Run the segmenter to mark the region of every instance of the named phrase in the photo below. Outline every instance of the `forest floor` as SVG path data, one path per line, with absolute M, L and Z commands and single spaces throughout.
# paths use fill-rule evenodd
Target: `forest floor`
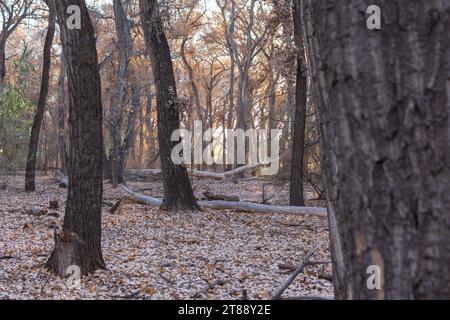
M 60 279 L 42 268 L 52 250 L 54 229 L 62 224 L 67 190 L 59 188 L 54 177 L 39 177 L 37 181 L 38 191 L 31 194 L 23 192 L 23 177 L 17 176 L 0 177 L 0 237 L 0 299 L 234 299 L 268 299 L 289 276 L 291 271 L 280 269 L 279 264 L 300 265 L 304 256 L 313 248 L 320 245 L 312 260 L 329 261 L 327 220 L 319 217 L 276 214 L 260 214 L 210 210 L 198 213 L 182 213 L 162 212 L 150 207 L 133 203 L 125 203 L 112 215 L 109 209 L 125 194 L 119 189 L 113 190 L 109 184 L 105 184 L 102 230 L 102 250 L 108 270 L 100 271 L 82 279 L 81 289 L 68 289 L 65 279 Z M 286 292 L 285 296 L 317 295 L 331 297 L 333 293 L 332 283 L 321 278 L 320 274 L 331 274 L 331 266 L 327 264 L 307 267 Z M 263 180 L 242 181 L 238 183 L 195 179 L 193 183 L 195 194 L 200 197 L 204 191 L 239 195 L 242 199 L 261 203 Z M 265 186 L 266 194 L 272 197 L 270 204 L 286 204 L 288 197 L 288 183 Z M 138 192 L 162 198 L 162 182 L 129 182 L 129 187 Z M 50 200 L 59 201 L 59 210 L 48 209 Z M 34 208 L 46 209 L 47 215 L 30 214 Z M 315 196 L 310 189 L 307 193 L 309 200 Z

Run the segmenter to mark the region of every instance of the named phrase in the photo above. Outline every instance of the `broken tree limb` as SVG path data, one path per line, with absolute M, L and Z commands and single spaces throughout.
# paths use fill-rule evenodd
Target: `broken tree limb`
M 217 201 L 217 200 L 221 201 L 236 202 L 240 202 L 240 198 L 238 196 L 232 195 L 218 194 L 207 191 L 208 192 L 204 192 L 203 194 L 207 200 L 212 201 Z
M 202 208 L 206 208 L 220 210 L 231 210 L 243 212 L 288 214 L 299 215 L 312 215 L 320 217 L 327 217 L 327 212 L 325 208 L 313 207 L 303 207 L 281 206 L 275 206 L 265 205 L 247 202 L 210 201 L 199 201 L 198 203 Z M 134 199 L 139 202 L 150 205 L 154 207 L 160 207 L 162 203 L 162 200 L 139 194 L 133 191 L 122 184 L 122 189 Z
M 215 172 L 201 171 L 193 169 L 187 169 L 189 174 L 192 176 L 202 178 L 210 178 L 220 180 L 224 180 L 235 176 L 241 173 L 252 170 L 257 169 L 261 167 L 267 166 L 268 164 L 259 163 L 257 164 L 252 164 L 237 168 L 233 170 L 226 172 L 219 173 Z M 134 175 L 161 175 L 161 169 L 144 169 L 142 170 L 128 170 L 128 173 Z
M 315 252 L 319 249 L 320 245 L 318 245 L 307 253 L 302 263 L 301 264 L 293 273 L 288 279 L 278 290 L 273 296 L 270 300 L 277 300 L 281 299 L 282 295 L 298 276 L 300 274 L 304 271 L 305 267 L 309 265 L 311 257 L 312 257 Z

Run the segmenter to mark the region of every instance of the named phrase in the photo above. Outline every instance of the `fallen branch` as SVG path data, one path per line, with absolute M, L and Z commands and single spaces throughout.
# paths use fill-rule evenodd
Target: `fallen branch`
M 259 164 L 252 164 L 237 168 L 233 170 L 227 172 L 219 173 L 215 172 L 201 171 L 193 169 L 188 169 L 188 173 L 192 176 L 203 178 L 210 178 L 220 180 L 224 180 L 235 176 L 241 173 L 252 170 L 260 168 L 265 166 L 269 164 L 257 163 Z M 161 169 L 144 169 L 142 170 L 128 170 L 128 173 L 134 175 L 161 175 Z
M 319 279 L 328 280 L 326 281 L 333 282 L 333 276 L 331 274 L 319 273 L 318 276 Z
M 141 293 L 140 291 L 136 291 L 136 292 L 126 295 L 109 295 L 107 296 L 113 299 L 121 299 L 126 300 L 137 299 L 141 299 L 140 294 Z
M 202 208 L 206 208 L 220 210 L 232 210 L 241 212 L 260 213 L 269 213 L 301 215 L 312 215 L 320 217 L 326 217 L 327 215 L 326 209 L 317 207 L 304 207 L 282 206 L 275 206 L 265 205 L 247 202 L 210 201 L 199 201 L 198 203 Z M 150 205 L 154 207 L 161 207 L 162 203 L 162 200 L 139 194 L 135 192 L 123 185 L 122 184 L 122 189 L 135 200 L 141 203 Z
M 11 260 L 16 258 L 17 257 L 6 255 L 8 256 L 0 256 L 0 260 Z
M 313 255 L 318 249 L 321 246 L 319 245 L 313 249 L 308 252 L 304 259 L 302 263 L 293 273 L 288 279 L 273 296 L 270 300 L 278 300 L 280 299 L 282 295 L 298 276 L 298 275 L 302 273 L 305 267 L 309 264 L 310 260 Z
M 296 270 L 296 267 L 294 265 L 290 264 L 286 264 L 282 263 L 283 264 L 279 264 L 278 267 L 281 270 L 286 270 L 292 272 Z
M 288 301 L 291 300 L 322 300 L 326 301 L 331 300 L 329 301 L 334 300 L 333 298 L 325 296 L 295 296 L 297 297 L 292 297 L 280 298 L 280 300 Z
M 207 191 L 208 192 L 204 192 L 203 194 L 207 200 L 212 201 L 222 201 L 235 202 L 239 202 L 240 200 L 240 198 L 238 196 L 232 195 L 231 196 L 223 194 L 217 194 Z

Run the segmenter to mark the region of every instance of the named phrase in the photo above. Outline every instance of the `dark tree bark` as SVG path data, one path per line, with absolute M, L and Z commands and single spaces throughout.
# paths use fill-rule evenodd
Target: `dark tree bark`
M 153 73 L 156 85 L 158 129 L 158 138 L 160 151 L 161 167 L 163 176 L 164 194 L 164 200 L 162 205 L 162 209 L 171 210 L 200 210 L 193 192 L 186 168 L 174 164 L 171 158 L 171 153 L 177 142 L 171 141 L 172 133 L 180 128 L 180 108 L 176 88 L 175 80 L 169 46 L 163 30 L 163 25 L 158 10 L 158 2 L 155 0 L 140 0 L 141 17 L 144 29 L 145 42 L 151 58 Z
M 367 16 L 363 14 L 371 3 L 363 0 L 336 1 L 302 0 L 309 64 L 322 139 L 323 162 L 326 179 L 336 298 L 341 299 L 450 299 L 450 293 L 450 159 L 450 98 L 449 81 L 450 59 L 450 1 L 379 1 L 383 17 L 381 30 L 369 30 L 366 26 Z M 367 268 L 372 265 L 378 266 L 381 271 L 381 290 L 369 290 Z
M 296 92 L 295 115 L 293 129 L 292 156 L 291 166 L 290 187 L 290 206 L 305 206 L 303 181 L 304 173 L 305 134 L 307 101 L 307 72 L 305 62 L 305 57 L 304 46 L 301 31 L 301 18 L 300 11 L 298 7 L 298 1 L 294 1 L 293 9 L 294 27 L 294 38 L 297 51 L 297 67 Z
M 105 268 L 101 250 L 101 212 L 103 185 L 102 172 L 102 152 L 103 144 L 102 121 L 101 87 L 94 31 L 85 2 L 81 0 L 59 0 L 55 3 L 60 24 L 62 44 L 67 64 L 69 104 L 69 182 L 67 202 L 62 232 L 57 233 L 55 237 L 55 248 L 46 265 L 51 270 L 62 276 L 66 274 L 67 267 L 75 265 L 79 267 L 83 275 Z M 67 29 L 67 8 L 71 5 L 78 5 L 81 10 L 81 29 Z
M 2 111 L 3 101 L 3 94 L 6 75 L 6 43 L 7 39 L 6 35 L 1 34 L 3 35 L 0 38 L 0 112 Z
M 61 160 L 60 167 L 61 172 L 63 175 L 67 175 L 67 167 L 68 157 L 66 143 L 66 136 L 67 138 L 66 129 L 66 114 L 67 110 L 66 87 L 66 76 L 65 59 L 63 54 L 61 54 L 60 63 L 60 70 L 58 84 L 58 112 L 57 110 L 58 118 L 58 151 L 60 162 Z
M 34 118 L 30 137 L 25 179 L 25 190 L 28 192 L 33 192 L 36 190 L 35 181 L 35 177 L 37 153 L 42 122 L 45 111 L 46 104 L 49 88 L 49 83 L 51 63 L 51 52 L 55 31 L 55 7 L 54 0 L 47 0 L 46 3 L 49 9 L 48 26 L 44 47 L 43 58 L 43 67 L 42 72 L 40 93 L 36 112 Z

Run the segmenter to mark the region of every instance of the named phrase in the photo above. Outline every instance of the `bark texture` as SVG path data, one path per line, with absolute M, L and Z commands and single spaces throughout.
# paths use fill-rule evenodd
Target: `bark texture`
M 304 174 L 305 133 L 307 102 L 307 72 L 305 62 L 305 54 L 301 29 L 301 18 L 300 11 L 298 7 L 298 1 L 294 1 L 293 9 L 294 27 L 294 36 L 297 53 L 297 69 L 296 90 L 295 115 L 293 129 L 292 156 L 291 166 L 290 189 L 290 205 L 295 206 L 305 206 L 304 193 L 304 186 L 303 182 Z
M 33 192 L 36 190 L 35 181 L 37 156 L 37 152 L 39 143 L 39 138 L 47 100 L 49 88 L 49 83 L 51 64 L 51 52 L 55 31 L 56 17 L 54 0 L 46 1 L 49 11 L 48 22 L 48 26 L 43 53 L 43 63 L 40 93 L 38 103 L 32 126 L 29 144 L 27 163 L 25 177 L 25 191 L 29 192 Z
M 314 88 L 314 96 L 322 138 L 324 170 L 326 176 L 336 295 L 337 299 L 450 299 L 450 294 L 450 180 L 450 36 L 450 1 L 378 1 L 382 11 L 382 30 L 369 30 L 366 26 L 366 11 L 372 1 L 356 0 L 343 1 L 303 0 L 304 25 L 308 46 L 308 60 Z M 381 268 L 381 290 L 369 290 L 367 286 L 367 267 L 375 265 Z
M 199 210 L 192 188 L 186 168 L 174 164 L 171 158 L 171 152 L 178 142 L 171 141 L 172 132 L 180 128 L 180 104 L 178 100 L 169 45 L 165 36 L 161 19 L 158 10 L 158 1 L 154 0 L 140 0 L 141 18 L 143 23 L 145 42 L 151 58 L 153 73 L 156 84 L 157 108 L 158 132 L 158 138 L 160 151 L 161 167 L 163 176 L 164 194 L 164 200 L 161 208 L 169 210 Z
M 57 12 L 60 23 L 62 44 L 67 64 L 69 104 L 69 161 L 68 165 L 69 177 L 68 195 L 64 220 L 63 230 L 55 235 L 55 248 L 46 265 L 50 269 L 60 275 L 64 276 L 68 267 L 74 265 L 79 267 L 83 275 L 105 268 L 101 250 L 101 212 L 103 185 L 102 172 L 102 155 L 103 145 L 102 120 L 101 87 L 94 31 L 85 2 L 81 0 L 57 0 L 56 4 Z M 72 5 L 78 5 L 81 10 L 81 29 L 67 29 L 67 8 Z

